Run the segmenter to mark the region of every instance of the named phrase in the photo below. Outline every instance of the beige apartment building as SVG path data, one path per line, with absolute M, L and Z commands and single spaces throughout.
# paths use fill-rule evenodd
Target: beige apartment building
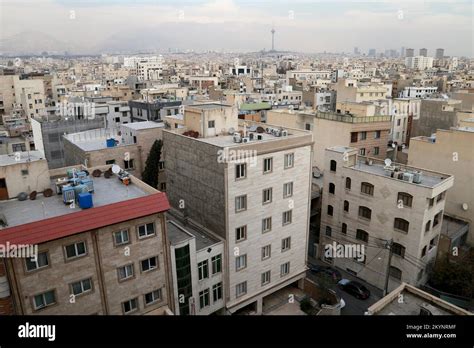
M 359 82 L 354 79 L 340 79 L 337 83 L 333 85 L 333 89 L 337 91 L 337 102 L 353 102 L 357 103 L 370 101 L 374 101 L 387 98 L 391 96 L 391 85 L 386 85 L 382 83 L 365 83 Z
M 389 248 L 391 244 L 392 255 L 389 270 L 389 291 L 398 286 L 402 281 L 416 286 L 426 281 L 436 257 L 436 251 L 441 231 L 447 191 L 453 186 L 454 176 L 447 174 L 383 161 L 372 158 L 359 156 L 356 148 L 340 146 L 334 146 L 326 150 L 322 207 L 321 215 L 320 258 L 329 263 L 345 270 L 379 288 L 384 288 L 389 258 Z M 326 253 L 327 245 L 335 244 L 342 244 L 345 252 L 355 247 L 362 248 L 362 255 L 346 254 L 332 255 Z
M 0 231 L 0 243 L 8 248 L 8 254 L 0 258 L 0 314 L 35 315 L 77 315 L 170 314 L 174 304 L 169 276 L 170 268 L 165 213 L 169 207 L 167 197 L 131 175 L 131 183 L 126 187 L 115 175 L 108 179 L 103 176 L 93 178 L 93 207 L 81 206 L 82 202 L 64 204 L 63 194 L 56 194 L 57 179 L 67 177 L 68 167 L 50 171 L 52 196 L 45 190 L 39 192 L 34 200 L 9 200 L 2 203 L 2 227 Z M 11 251 L 21 246 L 38 249 L 33 254 L 15 255 Z M 77 165 L 76 170 L 107 170 L 110 166 L 89 168 Z
M 183 127 L 179 131 L 167 130 L 163 132 L 164 151 L 168 184 L 167 192 L 171 205 L 185 216 L 219 236 L 224 242 L 224 298 L 226 312 L 233 313 L 248 311 L 260 314 L 266 311 L 266 297 L 288 286 L 301 286 L 306 272 L 306 263 L 311 185 L 312 136 L 310 132 L 248 122 L 238 122 L 237 110 L 230 106 L 213 103 L 192 106 L 185 109 Z M 199 132 L 199 137 L 186 136 L 190 130 Z
M 15 108 L 18 107 L 22 108 L 28 118 L 44 115 L 46 114 L 45 103 L 46 100 L 44 84 L 42 79 L 20 79 L 18 75 L 0 75 L 0 117 L 3 115 L 10 115 Z
M 442 129 L 437 130 L 435 137 L 418 137 L 412 138 L 408 156 L 408 164 L 413 166 L 415 163 L 419 167 L 451 173 L 455 178 L 453 187 L 447 193 L 446 199 L 445 214 L 468 222 L 470 226 L 470 230 L 467 241 L 469 245 L 474 245 L 474 236 L 472 232 L 474 217 L 474 154 L 473 150 L 474 138 L 474 126 L 468 127 L 462 127 L 452 128 L 448 130 Z
M 350 114 L 327 112 L 319 112 L 297 111 L 285 109 L 278 110 L 269 110 L 267 113 L 267 123 L 286 127 L 312 131 L 314 142 L 313 148 L 314 154 L 313 161 L 313 165 L 318 167 L 322 170 L 324 167 L 324 154 L 327 147 L 339 145 L 344 146 L 350 146 L 358 148 L 360 154 L 382 159 L 386 158 L 386 153 L 387 145 L 391 128 L 391 116 L 385 115 L 361 117 Z
M 159 123 L 151 121 L 143 121 L 124 124 L 120 125 L 120 130 L 110 129 L 97 129 L 64 135 L 64 152 L 66 165 L 71 165 L 82 164 L 93 167 L 96 166 L 116 164 L 140 179 L 143 171 L 151 148 L 156 139 L 162 139 L 162 131 L 164 128 L 164 123 Z M 166 182 L 163 171 L 159 179 L 162 184 L 159 188 L 164 191 L 166 188 Z M 164 166 L 164 160 L 162 157 L 160 166 L 162 170 Z

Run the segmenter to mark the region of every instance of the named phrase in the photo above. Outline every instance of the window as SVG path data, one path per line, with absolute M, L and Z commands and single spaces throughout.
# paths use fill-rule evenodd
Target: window
M 354 143 L 356 143 L 358 139 L 358 133 L 356 132 L 351 132 L 351 141 L 349 142 Z
M 263 196 L 262 200 L 262 204 L 266 204 L 271 203 L 272 199 L 272 188 L 267 188 L 269 189 L 264 189 L 262 195 Z
M 341 231 L 343 234 L 347 234 L 347 225 L 346 223 L 342 223 L 342 226 Z
M 361 193 L 362 193 L 373 196 L 374 194 L 374 185 L 371 184 L 366 182 L 362 182 L 361 185 Z
M 405 252 L 405 247 L 400 244 L 396 243 L 393 243 L 392 246 L 392 250 L 393 254 L 397 255 L 403 258 L 404 258 Z
M 433 228 L 439 224 L 441 219 L 442 213 L 442 211 L 438 213 L 434 216 L 433 223 Z
M 262 221 L 262 233 L 263 233 L 271 231 L 272 225 L 272 218 L 270 217 L 266 218 L 265 217 Z
M 345 188 L 349 190 L 351 189 L 351 178 L 346 177 L 348 178 L 346 178 Z
M 369 238 L 369 234 L 365 231 L 360 229 L 357 229 L 356 232 L 356 239 L 360 240 L 367 243 Z
M 166 183 L 160 183 L 160 191 L 166 191 Z
M 345 212 L 349 212 L 349 203 L 346 199 L 344 202 L 344 210 Z
M 327 208 L 327 213 L 329 216 L 333 216 L 333 207 L 332 205 L 328 205 Z
M 284 159 L 284 167 L 285 169 L 290 168 L 294 166 L 294 153 L 289 153 L 291 154 L 285 154 Z
M 147 223 L 149 224 L 142 225 L 138 227 L 138 237 L 139 239 L 151 236 L 155 234 L 154 223 Z
M 371 209 L 367 207 L 363 206 L 359 206 L 359 217 L 370 220 L 371 218 Z
M 36 259 L 31 258 L 27 258 L 25 259 L 27 272 L 28 271 L 32 271 L 46 267 L 49 265 L 48 255 L 47 252 L 39 252 L 37 255 Z
M 427 247 L 428 246 L 424 246 L 421 253 L 421 257 L 424 257 L 426 255 Z
M 235 166 L 236 170 L 235 177 L 237 179 L 241 179 L 246 177 L 246 165 L 245 163 L 243 164 L 239 164 Z
M 215 128 L 215 120 L 211 120 L 209 121 L 208 122 L 208 128 Z
M 399 269 L 393 266 L 390 266 L 390 270 L 389 272 L 390 276 L 398 280 L 401 280 L 402 276 L 402 271 Z
M 213 275 L 221 272 L 222 270 L 222 258 L 221 254 L 220 254 L 211 258 L 211 263 L 212 273 Z
M 374 147 L 374 153 L 372 154 L 377 155 L 379 155 L 379 151 L 380 151 L 379 147 Z
M 243 195 L 235 198 L 235 208 L 236 212 L 238 212 L 243 211 L 247 209 L 247 195 Z
M 118 268 L 117 270 L 118 272 L 118 280 L 121 281 L 128 279 L 134 276 L 134 273 L 133 264 L 129 264 Z
M 359 155 L 361 156 L 365 156 L 366 154 L 366 149 L 364 148 L 360 148 L 359 151 Z
M 267 259 L 271 257 L 271 245 L 267 245 L 263 247 L 262 248 L 262 260 L 263 260 Z
M 144 301 L 145 305 L 150 305 L 155 303 L 161 301 L 162 297 L 162 291 L 161 289 L 157 289 L 144 295 Z
M 208 262 L 208 260 L 204 260 L 204 261 L 198 263 L 198 279 L 201 280 L 209 277 Z
M 282 277 L 289 274 L 290 270 L 290 262 L 287 262 L 281 265 L 281 271 L 280 273 L 281 277 Z
M 141 261 L 141 268 L 142 272 L 145 272 L 153 270 L 158 268 L 158 258 L 155 256 Z
M 332 228 L 330 226 L 326 226 L 326 230 L 325 232 L 326 236 L 331 236 L 332 234 Z
M 66 258 L 69 259 L 78 257 L 86 255 L 87 251 L 86 250 L 86 246 L 85 242 L 80 242 L 69 245 L 68 244 L 65 248 L 66 254 Z
M 164 161 L 160 161 L 158 164 L 159 170 L 160 171 L 164 170 L 165 168 L 165 163 Z
M 117 246 L 128 244 L 130 240 L 129 239 L 129 235 L 128 230 L 120 230 L 122 231 L 114 232 L 114 244 Z
M 122 302 L 122 307 L 124 315 L 125 314 L 133 312 L 137 310 L 138 310 L 138 300 L 139 299 L 135 298 L 124 302 Z
M 363 131 L 364 132 L 360 132 L 360 140 L 366 140 L 367 136 L 367 132 Z
M 398 193 L 397 204 L 402 203 L 403 205 L 403 207 L 412 207 L 413 196 L 407 193 L 403 192 L 400 192 Z
M 289 250 L 291 247 L 291 237 L 287 237 L 287 238 L 282 239 L 282 252 Z
M 431 251 L 435 246 L 436 248 L 436 236 L 434 239 L 433 237 L 430 241 L 429 247 L 429 251 Z
M 331 160 L 330 163 L 330 171 L 335 172 L 336 172 L 337 166 L 337 162 L 335 160 Z
M 409 222 L 401 218 L 395 218 L 394 221 L 394 228 L 402 231 L 407 232 L 409 231 Z
M 124 161 L 124 168 L 127 169 L 133 169 L 134 167 L 134 160 L 132 159 L 127 160 L 129 161 L 125 160 Z
M 271 279 L 271 271 L 267 271 L 261 274 L 261 285 L 263 286 L 269 284 Z
M 242 270 L 242 269 L 246 268 L 247 264 L 247 255 L 245 254 L 246 255 L 241 255 L 236 257 L 236 271 Z
M 283 186 L 283 198 L 287 198 L 292 196 L 293 194 L 293 182 L 288 182 L 290 183 L 285 183 Z
M 445 193 L 443 192 L 439 194 L 436 198 L 436 202 L 439 202 L 444 199 Z
M 265 158 L 263 164 L 263 173 L 268 173 L 272 171 L 273 158 Z
M 379 139 L 381 136 L 381 131 L 379 130 L 377 131 L 375 131 L 374 136 L 375 139 Z
M 115 164 L 115 160 L 106 160 L 106 165 L 111 165 Z
M 213 298 L 213 302 L 217 302 L 217 301 L 222 299 L 222 282 L 220 282 L 212 286 Z
M 335 194 L 335 184 L 333 183 L 329 183 L 329 193 L 334 194 Z
M 34 309 L 37 310 L 53 305 L 56 303 L 55 294 L 54 290 L 51 290 L 35 296 L 34 297 Z
M 199 297 L 200 309 L 202 309 L 210 305 L 210 298 L 209 289 L 205 289 L 199 292 Z
M 21 144 L 12 144 L 12 148 L 13 152 L 25 152 L 26 150 L 26 145 L 23 143 L 19 143 Z
M 240 283 L 236 285 L 236 297 L 239 297 L 245 295 L 247 292 L 247 281 Z
M 433 207 L 434 203 L 434 198 L 430 198 L 428 199 L 429 203 L 429 206 L 430 208 Z
M 428 232 L 430 230 L 431 224 L 431 220 L 430 220 L 426 223 L 425 228 L 425 232 Z
M 246 239 L 247 235 L 247 225 L 236 228 L 236 242 L 238 242 Z
M 92 279 L 88 278 L 71 284 L 71 293 L 76 296 L 83 294 L 92 290 Z
M 292 221 L 292 210 L 290 210 L 283 213 L 282 221 L 282 224 L 285 225 L 290 224 Z

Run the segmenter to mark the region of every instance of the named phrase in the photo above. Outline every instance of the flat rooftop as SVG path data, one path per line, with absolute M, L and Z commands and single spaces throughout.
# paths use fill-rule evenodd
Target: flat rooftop
M 0 214 L 4 215 L 7 221 L 9 227 L 20 225 L 58 216 L 65 215 L 83 210 L 76 203 L 74 209 L 68 205 L 64 204 L 62 196 L 56 194 L 55 180 L 51 180 L 51 188 L 54 192 L 52 197 L 45 197 L 40 193 L 35 200 L 31 200 L 19 201 L 16 199 L 5 201 L 0 201 Z M 133 183 L 133 178 L 130 185 L 127 186 L 121 183 L 117 176 L 113 175 L 111 178 L 107 179 L 102 176 L 97 178 L 90 176 L 94 184 L 93 203 L 94 207 L 98 207 L 120 202 L 149 195 L 150 194 L 143 190 Z
M 441 233 L 442 234 L 446 235 L 453 239 L 455 239 L 463 234 L 468 232 L 469 228 L 469 223 L 465 221 L 449 216 L 445 215 L 442 220 Z
M 230 105 L 213 103 L 209 103 L 207 104 L 193 104 L 188 106 L 188 108 L 195 108 L 199 109 L 208 110 L 215 109 L 228 108 L 233 107 Z
M 17 156 L 15 154 L 1 155 L 0 156 L 0 166 L 5 166 L 19 164 L 32 162 L 40 160 L 45 160 L 45 158 L 41 152 L 39 151 L 31 151 L 27 152 L 17 152 L 21 155 Z
M 140 130 L 158 128 L 164 128 L 165 126 L 163 122 L 144 121 L 142 122 L 135 122 L 124 124 L 121 125 L 121 126 L 135 130 Z
M 168 214 L 167 217 L 168 218 L 167 225 L 168 236 L 172 245 L 176 245 L 190 239 L 195 238 L 196 246 L 196 250 L 198 251 L 211 246 L 221 241 L 208 234 L 190 225 L 191 224 L 184 225 L 176 219 Z
M 121 137 L 116 133 L 118 132 L 114 129 L 97 128 L 99 129 L 95 129 L 64 135 L 65 138 L 75 145 L 81 149 L 85 151 L 90 151 L 99 150 L 107 148 L 106 140 L 112 138 L 119 142 L 120 146 Z
M 398 298 L 392 301 L 388 304 L 380 311 L 376 314 L 381 315 L 419 315 L 423 304 L 428 304 L 425 298 L 421 298 L 405 290 L 400 293 L 403 297 L 403 303 L 399 303 Z M 452 313 L 441 308 L 437 306 L 433 306 L 436 310 L 438 315 L 452 315 Z

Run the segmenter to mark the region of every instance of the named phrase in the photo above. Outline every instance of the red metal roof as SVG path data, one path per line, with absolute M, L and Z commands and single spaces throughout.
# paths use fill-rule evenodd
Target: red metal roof
M 166 211 L 170 208 L 169 202 L 165 193 L 159 192 L 150 195 L 110 204 L 50 218 L 21 225 L 11 227 L 0 230 L 0 244 L 4 245 L 8 242 L 15 245 L 25 244 L 32 245 L 49 241 L 80 233 L 129 220 Z

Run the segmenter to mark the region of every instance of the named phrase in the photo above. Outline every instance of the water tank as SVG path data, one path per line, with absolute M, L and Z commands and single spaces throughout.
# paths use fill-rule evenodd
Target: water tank
M 80 193 L 78 196 L 78 204 L 80 208 L 85 209 L 91 208 L 93 207 L 93 203 L 92 194 L 88 192 L 84 193 Z
M 74 201 L 75 199 L 75 194 L 74 187 L 69 185 L 67 186 L 63 186 L 62 190 L 63 200 L 64 203 L 67 204 Z
M 82 193 L 88 193 L 88 188 L 87 186 L 83 184 L 80 184 L 73 187 L 76 197 L 77 197 Z
M 87 186 L 88 192 L 94 192 L 94 187 L 93 180 L 90 178 L 87 177 L 83 179 L 82 178 L 81 183 Z
M 107 147 L 115 147 L 116 144 L 115 139 L 111 138 L 110 138 L 106 140 L 106 143 Z
M 84 171 L 78 171 L 80 172 L 76 172 L 78 173 L 76 174 L 78 178 L 82 180 L 83 179 L 87 178 L 88 174 Z

